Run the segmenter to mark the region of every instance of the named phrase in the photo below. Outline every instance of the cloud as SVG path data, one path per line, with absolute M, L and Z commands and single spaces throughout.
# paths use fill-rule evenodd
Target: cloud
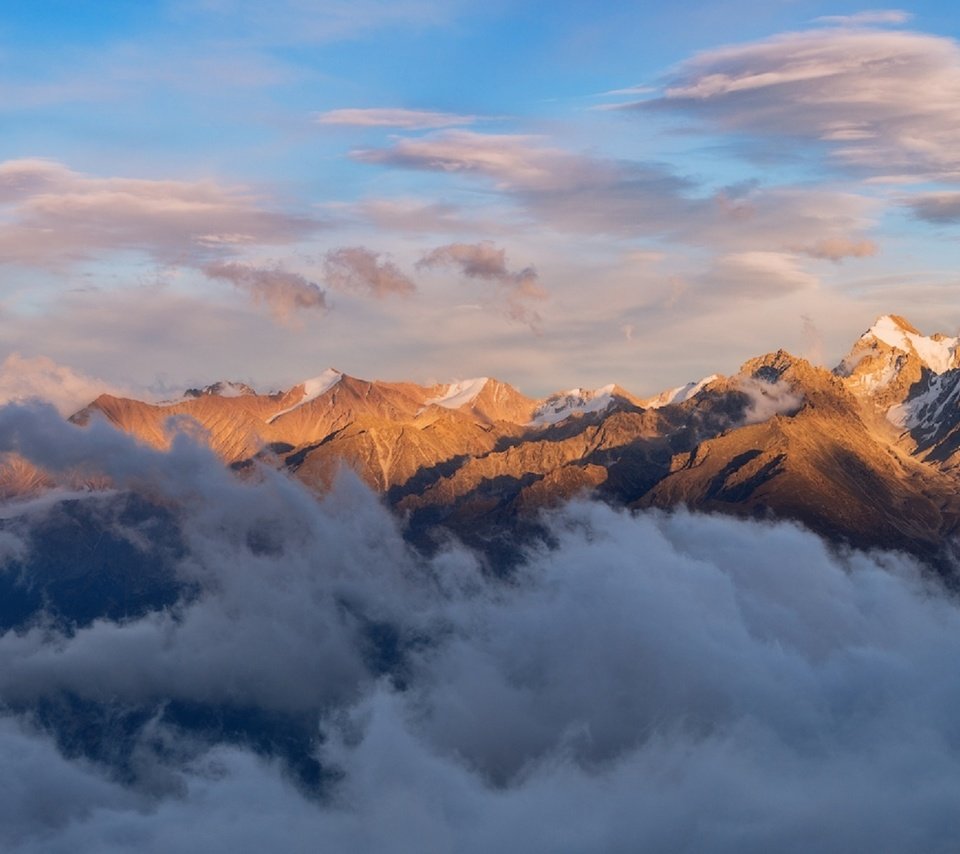
M 354 159 L 364 162 L 431 171 L 454 173 L 475 173 L 492 177 L 507 186 L 537 186 L 548 187 L 564 181 L 564 174 L 580 162 L 576 156 L 559 149 L 546 146 L 540 137 L 528 135 L 502 134 L 483 134 L 471 131 L 451 130 L 417 138 L 402 138 L 386 149 L 358 149 L 352 152 Z
M 400 296 L 410 296 L 417 290 L 414 282 L 391 261 L 382 258 L 380 254 L 364 247 L 358 246 L 340 248 L 326 253 L 323 258 L 324 277 L 327 284 L 338 290 L 355 293 L 380 299 L 393 295 Z
M 399 139 L 386 148 L 355 150 L 352 156 L 361 162 L 491 180 L 498 190 L 518 201 L 530 214 L 562 230 L 582 233 L 637 234 L 664 231 L 663 217 L 670 228 L 691 206 L 685 195 L 694 186 L 661 164 L 635 163 L 578 154 L 544 144 L 543 138 L 527 135 L 491 134 L 454 130 L 431 134 L 424 137 Z
M 3 262 L 50 268 L 59 268 L 116 251 L 142 252 L 160 263 L 199 263 L 205 258 L 232 254 L 243 247 L 292 243 L 316 231 L 321 223 L 308 217 L 274 210 L 264 205 L 264 200 L 242 187 L 225 187 L 213 181 L 184 181 L 94 177 L 75 172 L 56 162 L 31 159 L 0 163 L 0 256 Z
M 521 206 L 534 220 L 564 232 L 637 237 L 663 237 L 720 251 L 784 251 L 799 244 L 818 252 L 822 246 L 867 243 L 860 233 L 870 225 L 878 203 L 859 195 L 826 188 L 792 187 L 764 187 L 755 183 L 704 194 L 694 182 L 677 174 L 664 164 L 627 161 L 580 154 L 545 145 L 541 138 L 521 135 L 485 134 L 468 131 L 446 131 L 422 137 L 401 139 L 386 148 L 357 150 L 353 156 L 364 162 L 492 181 L 498 190 Z
M 751 298 L 772 298 L 791 292 L 816 288 L 818 284 L 818 278 L 804 269 L 795 254 L 780 252 L 755 251 L 728 254 L 715 260 L 708 271 L 696 277 L 696 283 L 703 292 L 724 295 L 733 295 Z
M 906 23 L 913 18 L 913 14 L 903 10 L 889 9 L 891 10 L 868 10 L 848 15 L 819 16 L 813 20 L 818 23 L 843 26 L 868 26 L 890 24 L 894 25 Z
M 819 29 L 780 35 L 765 40 L 706 51 L 679 65 L 664 81 L 661 95 L 623 106 L 642 112 L 676 112 L 695 117 L 709 130 L 792 144 L 799 150 L 808 150 L 811 141 L 819 144 L 836 165 L 869 174 L 913 176 L 918 181 L 932 176 L 951 181 L 960 178 L 960 137 L 955 106 L 960 95 L 960 49 L 952 39 L 909 32 Z
M 498 218 L 495 211 L 486 210 L 482 217 L 459 205 L 446 202 L 429 201 L 408 197 L 393 198 L 376 198 L 363 201 L 350 208 L 352 213 L 380 229 L 418 235 L 444 233 L 477 233 L 497 234 L 510 230 L 510 215 L 505 212 Z
M 834 237 L 821 240 L 811 246 L 801 247 L 797 250 L 814 258 L 832 261 L 838 263 L 846 258 L 860 258 L 874 256 L 878 251 L 878 247 L 874 241 L 867 239 L 852 239 L 840 237 Z
M 777 415 L 794 415 L 803 403 L 803 396 L 794 390 L 788 382 L 783 380 L 772 382 L 754 377 L 741 377 L 737 387 L 748 396 L 749 402 L 744 414 L 742 425 L 746 425 L 764 422 Z
M 960 192 L 942 191 L 917 195 L 907 199 L 905 203 L 916 218 L 935 224 L 948 224 L 960 221 Z
M 472 124 L 477 121 L 477 117 L 443 112 L 397 108 L 353 108 L 332 110 L 318 115 L 316 120 L 319 124 L 364 127 L 387 127 L 407 129 L 431 129 Z
M 298 274 L 281 269 L 256 267 L 238 263 L 218 263 L 206 265 L 202 271 L 210 278 L 226 280 L 250 295 L 255 302 L 266 305 L 276 320 L 286 324 L 298 322 L 302 311 L 324 311 L 327 307 L 325 292 L 315 283 Z
M 55 850 L 144 851 L 190 850 L 202 838 L 210 852 L 338 850 L 434 852 L 692 850 L 722 852 L 893 850 L 949 850 L 957 836 L 960 769 L 955 710 L 960 691 L 960 610 L 953 599 L 900 554 L 840 553 L 799 527 L 678 513 L 627 514 L 590 501 L 574 503 L 546 516 L 552 547 L 534 548 L 507 582 L 484 573 L 474 555 L 451 543 L 430 559 L 411 552 L 378 500 L 349 478 L 324 502 L 270 472 L 244 481 L 227 475 L 212 456 L 181 441 L 165 456 L 99 425 L 80 430 L 37 408 L 0 409 L 0 447 L 20 447 L 38 465 L 80 460 L 134 483 L 152 483 L 173 507 L 183 551 L 171 569 L 198 586 L 194 596 L 119 622 L 103 618 L 69 632 L 44 623 L 0 635 L 0 753 L 0 846 L 16 854 Z M 298 709 L 314 737 L 290 751 L 294 717 L 276 743 L 265 737 L 271 716 Z M 307 794 L 291 782 L 289 759 L 315 757 L 329 774 Z M 246 741 L 235 739 L 236 708 L 252 710 L 261 727 Z M 3 524 L 29 534 L 44 518 L 23 509 Z M 201 724 L 191 727 L 168 710 L 187 703 Z M 77 697 L 71 718 L 51 714 L 63 696 Z M 72 724 L 89 738 L 56 749 Z M 83 745 L 108 744 L 110 749 L 83 759 Z
M 454 243 L 438 247 L 425 254 L 417 263 L 418 269 L 428 269 L 451 266 L 457 268 L 464 277 L 495 283 L 500 293 L 504 309 L 507 315 L 536 329 L 541 321 L 539 315 L 529 307 L 529 303 L 545 300 L 548 295 L 545 289 L 541 286 L 538 273 L 532 266 L 516 271 L 508 270 L 506 262 L 506 251 L 488 241 L 474 244 Z
M 7 356 L 0 365 L 0 405 L 12 402 L 20 402 L 33 399 L 43 400 L 53 404 L 62 415 L 70 415 L 89 403 L 101 394 L 106 393 L 122 396 L 125 391 L 105 381 L 84 374 L 44 356 L 26 357 L 15 351 Z

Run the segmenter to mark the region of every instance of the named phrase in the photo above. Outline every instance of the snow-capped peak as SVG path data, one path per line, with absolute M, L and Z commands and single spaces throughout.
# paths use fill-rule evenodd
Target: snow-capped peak
M 880 317 L 870 329 L 862 336 L 861 340 L 873 338 L 906 353 L 916 353 L 922 363 L 934 372 L 940 374 L 956 365 L 955 353 L 960 339 L 941 335 L 923 336 L 903 318 L 893 315 L 885 315 Z
M 425 406 L 435 405 L 450 409 L 458 409 L 472 402 L 482 391 L 490 379 L 486 377 L 480 377 L 456 382 L 449 384 L 440 396 L 425 401 Z
M 594 390 L 586 390 L 577 388 L 551 395 L 536 410 L 530 425 L 546 426 L 558 423 L 572 416 L 605 411 L 613 402 L 615 384 L 610 384 Z
M 693 397 L 708 384 L 719 377 L 715 373 L 696 381 L 689 382 L 681 386 L 666 390 L 642 402 L 645 408 L 656 409 L 668 405 L 681 403 Z
M 335 386 L 341 379 L 343 375 L 340 371 L 331 368 L 326 370 L 319 375 L 305 380 L 301 384 L 304 390 L 302 398 L 296 403 L 274 414 L 266 419 L 268 423 L 272 423 L 278 418 L 317 398 Z

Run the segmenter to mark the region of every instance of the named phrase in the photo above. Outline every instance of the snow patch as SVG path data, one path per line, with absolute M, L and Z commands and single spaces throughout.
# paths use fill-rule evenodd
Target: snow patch
M 938 375 L 930 378 L 929 387 L 922 392 L 899 404 L 892 406 L 887 410 L 886 417 L 889 422 L 902 429 L 914 429 L 922 426 L 926 428 L 935 427 L 942 419 L 947 408 L 957 406 L 960 387 L 955 374 L 952 378 L 952 384 L 946 381 L 946 377 Z
M 715 373 L 698 381 L 690 382 L 678 387 L 664 391 L 644 402 L 645 408 L 656 409 L 668 405 L 681 403 L 693 397 L 708 384 L 719 377 Z
M 547 426 L 556 424 L 574 415 L 581 415 L 605 411 L 613 402 L 614 383 L 595 390 L 573 389 L 550 396 L 536 410 L 530 426 Z
M 317 398 L 335 386 L 344 374 L 334 369 L 328 369 L 319 375 L 303 381 L 304 395 L 297 403 L 278 412 L 266 419 L 266 423 L 272 423 L 280 417 L 290 412 Z
M 441 396 L 429 399 L 425 402 L 425 406 L 435 405 L 450 409 L 458 409 L 472 402 L 481 392 L 490 378 L 482 377 L 455 382 L 449 385 Z
M 915 352 L 924 364 L 937 374 L 941 374 L 953 367 L 955 362 L 955 354 L 960 339 L 944 337 L 927 337 L 907 329 L 893 317 L 886 315 L 879 318 L 874 325 L 863 337 L 871 336 L 893 347 L 908 353 Z

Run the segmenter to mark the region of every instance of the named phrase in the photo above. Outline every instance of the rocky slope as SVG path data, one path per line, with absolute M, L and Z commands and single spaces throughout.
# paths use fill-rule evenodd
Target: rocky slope
M 902 318 L 885 315 L 863 334 L 832 372 L 780 351 L 747 362 L 734 377 L 710 377 L 644 400 L 613 384 L 596 390 L 572 389 L 535 401 L 489 377 L 436 386 L 364 381 L 331 369 L 288 390 L 264 395 L 240 384 L 220 383 L 187 392 L 181 400 L 155 404 L 103 395 L 71 419 L 80 425 L 100 416 L 152 446 L 166 448 L 175 429 L 194 430 L 228 464 L 243 473 L 262 463 L 284 469 L 321 494 L 343 465 L 352 469 L 404 517 L 411 538 L 428 544 L 439 529 L 450 529 L 474 544 L 489 546 L 520 529 L 535 530 L 540 510 L 585 491 L 624 506 L 670 508 L 683 505 L 699 510 L 763 518 L 792 518 L 844 545 L 904 549 L 951 573 L 953 538 L 960 523 L 960 347 L 956 338 L 923 335 Z M 40 489 L 50 482 L 45 474 L 11 458 L 0 484 L 7 495 Z

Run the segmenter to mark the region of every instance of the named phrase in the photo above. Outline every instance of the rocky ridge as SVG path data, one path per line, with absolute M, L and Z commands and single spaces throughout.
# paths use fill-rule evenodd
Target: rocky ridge
M 687 506 L 702 511 L 797 520 L 842 545 L 903 549 L 952 574 L 954 536 L 960 523 L 960 341 L 943 335 L 924 336 L 901 317 L 883 316 L 855 342 L 848 356 L 831 372 L 781 351 L 747 361 L 734 377 L 713 376 L 644 400 L 613 384 L 593 391 L 574 389 L 535 401 L 496 379 L 480 378 L 436 386 L 364 381 L 331 369 L 284 392 L 263 395 L 242 384 L 217 383 L 170 403 L 155 404 L 103 395 L 72 417 L 79 426 L 99 416 L 156 448 L 167 447 L 177 426 L 195 430 L 224 461 L 239 472 L 255 471 L 259 463 L 281 468 L 322 494 L 343 465 L 352 469 L 402 515 L 412 539 L 427 545 L 444 529 L 485 547 L 520 528 L 535 530 L 539 511 L 582 492 L 634 508 Z M 48 487 L 49 478 L 20 461 L 9 460 L 3 485 L 7 496 Z

